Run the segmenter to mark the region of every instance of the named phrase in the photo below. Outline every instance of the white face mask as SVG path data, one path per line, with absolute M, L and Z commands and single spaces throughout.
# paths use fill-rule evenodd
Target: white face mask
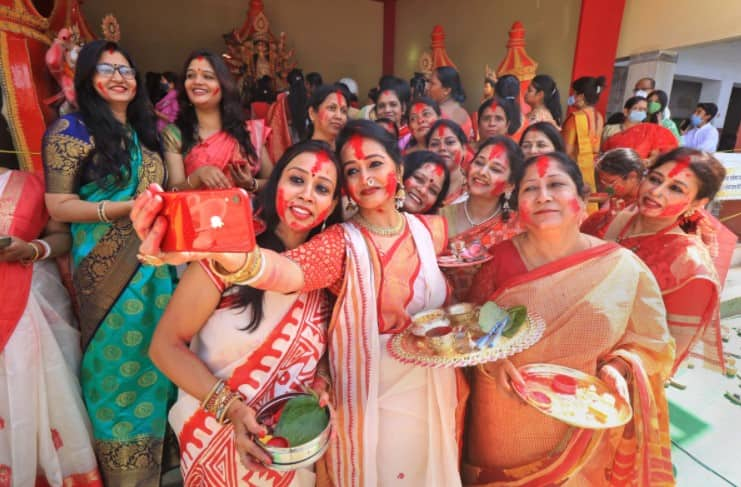
M 638 96 L 642 97 L 647 98 L 648 94 L 646 91 L 642 90 L 635 90 L 634 92 L 634 96 Z

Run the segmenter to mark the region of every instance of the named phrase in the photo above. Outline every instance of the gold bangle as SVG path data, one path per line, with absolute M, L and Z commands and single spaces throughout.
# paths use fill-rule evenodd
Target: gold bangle
M 259 248 L 255 248 L 254 250 L 248 253 L 244 263 L 241 267 L 232 273 L 225 273 L 219 264 L 213 260 L 209 260 L 209 266 L 214 274 L 228 284 L 233 284 L 244 285 L 249 283 L 261 275 L 264 268 L 264 260 Z
M 225 404 L 222 411 L 215 417 L 220 424 L 224 424 L 229 422 L 228 418 L 226 417 L 229 409 L 234 402 L 243 400 L 240 394 L 236 393 L 231 393 L 233 394 L 230 398 Z
M 201 409 L 207 409 L 207 406 L 213 397 L 225 387 L 224 381 L 219 379 L 216 382 L 208 393 L 201 402 Z
M 186 178 L 186 182 L 189 188 L 191 189 L 195 189 L 195 188 L 190 181 L 190 176 L 189 174 Z
M 30 258 L 21 260 L 21 264 L 27 266 L 31 265 L 39 259 L 40 253 L 38 247 L 31 242 L 27 244 L 32 248 L 33 254 Z

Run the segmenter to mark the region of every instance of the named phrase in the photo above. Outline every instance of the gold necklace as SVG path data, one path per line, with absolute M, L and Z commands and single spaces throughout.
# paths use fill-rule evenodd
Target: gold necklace
M 353 221 L 373 234 L 384 237 L 397 236 L 403 231 L 406 221 L 402 214 L 397 212 L 399 219 L 398 223 L 391 227 L 381 227 L 373 224 L 363 217 L 360 213 L 356 213 L 353 218 Z

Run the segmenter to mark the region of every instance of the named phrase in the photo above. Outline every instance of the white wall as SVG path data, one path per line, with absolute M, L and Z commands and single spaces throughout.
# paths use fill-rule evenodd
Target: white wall
M 741 39 L 679 49 L 675 75 L 678 79 L 687 79 L 702 82 L 702 89 L 699 102 L 712 102 L 717 104 L 719 108 L 719 113 L 712 123 L 717 127 L 723 127 L 729 101 L 734 84 L 741 84 Z

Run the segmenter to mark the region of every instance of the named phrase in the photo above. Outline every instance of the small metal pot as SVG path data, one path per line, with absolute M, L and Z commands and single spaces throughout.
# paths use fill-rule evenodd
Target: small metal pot
M 263 448 L 272 458 L 274 462 L 268 467 L 274 470 L 284 472 L 290 471 L 309 466 L 319 460 L 328 448 L 332 425 L 330 421 L 322 432 L 315 438 L 301 445 L 293 446 L 284 448 L 266 445 L 261 443 L 258 439 L 255 440 L 259 446 Z M 284 403 L 293 398 L 309 395 L 305 393 L 288 393 L 275 398 L 264 405 L 257 413 L 258 422 L 265 416 L 270 414 Z

